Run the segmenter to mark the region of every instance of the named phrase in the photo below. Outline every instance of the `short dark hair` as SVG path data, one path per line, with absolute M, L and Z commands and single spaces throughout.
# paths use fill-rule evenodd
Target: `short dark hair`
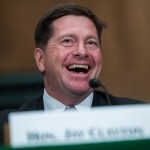
M 44 50 L 46 48 L 48 40 L 52 37 L 53 33 L 53 27 L 52 25 L 55 20 L 61 18 L 61 17 L 69 15 L 84 16 L 90 19 L 94 24 L 97 30 L 97 33 L 99 38 L 100 44 L 101 42 L 101 34 L 104 27 L 106 27 L 105 23 L 99 19 L 97 17 L 91 10 L 86 7 L 81 6 L 73 3 L 67 3 L 59 5 L 58 5 L 54 7 L 48 11 L 47 12 L 41 19 L 37 25 L 35 32 L 35 43 L 36 47 L 38 47 Z

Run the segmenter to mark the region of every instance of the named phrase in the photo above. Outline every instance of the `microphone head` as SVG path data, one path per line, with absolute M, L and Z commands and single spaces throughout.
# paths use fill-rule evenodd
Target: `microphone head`
M 97 88 L 101 85 L 100 80 L 96 79 L 91 79 L 89 82 L 89 86 L 94 89 L 95 88 Z

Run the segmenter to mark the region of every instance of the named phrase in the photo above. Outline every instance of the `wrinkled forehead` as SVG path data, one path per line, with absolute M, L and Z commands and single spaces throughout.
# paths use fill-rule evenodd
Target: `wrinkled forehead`
M 95 25 L 88 17 L 84 16 L 66 15 L 68 16 L 64 16 L 57 19 L 53 22 L 53 28 L 55 33 L 56 29 L 58 31 L 65 32 L 67 29 L 67 31 L 72 30 L 77 30 L 81 32 L 82 32 L 83 29 L 85 31 L 86 30 L 90 32 L 92 32 L 98 36 L 97 33 L 96 27 Z

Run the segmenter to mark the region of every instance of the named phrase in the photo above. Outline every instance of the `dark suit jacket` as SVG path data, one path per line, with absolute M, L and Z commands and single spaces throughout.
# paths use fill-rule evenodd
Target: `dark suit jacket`
M 29 111 L 44 110 L 43 100 L 42 96 L 36 99 L 31 100 L 33 101 L 29 101 L 23 104 L 20 108 L 16 109 L 9 109 L 1 111 L 0 112 L 0 144 L 4 143 L 3 142 L 3 124 L 6 122 L 8 122 L 8 114 L 11 112 L 25 111 Z M 129 99 L 131 98 L 116 97 L 109 94 L 110 102 L 111 100 L 111 105 L 120 105 L 135 104 L 139 104 L 144 102 L 142 102 L 137 100 Z M 108 104 L 108 101 L 107 101 L 105 93 L 97 91 L 94 91 L 94 96 L 92 104 L 92 107 L 105 106 L 109 105 Z

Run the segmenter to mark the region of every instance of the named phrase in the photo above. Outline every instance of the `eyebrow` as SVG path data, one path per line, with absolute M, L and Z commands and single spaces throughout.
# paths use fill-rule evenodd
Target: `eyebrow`
M 60 38 L 67 37 L 74 37 L 72 38 L 77 37 L 79 37 L 75 34 L 69 33 L 68 34 L 60 35 Z M 98 41 L 99 41 L 99 38 L 95 36 L 91 35 L 86 35 L 88 36 L 84 39 L 94 39 Z
M 77 36 L 74 34 L 63 34 L 65 35 L 61 35 L 60 38 L 69 37 L 73 37 L 73 38 Z

